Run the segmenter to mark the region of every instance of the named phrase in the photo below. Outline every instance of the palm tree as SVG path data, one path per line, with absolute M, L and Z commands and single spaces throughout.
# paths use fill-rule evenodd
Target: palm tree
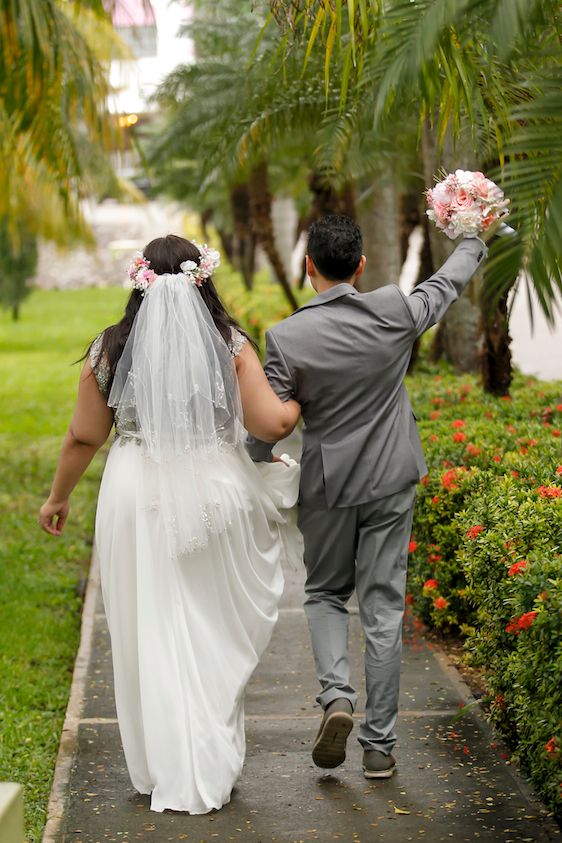
M 74 237 L 87 237 L 87 230 L 79 209 L 83 178 L 94 173 L 86 166 L 90 156 L 85 153 L 85 146 L 98 148 L 105 144 L 111 130 L 111 122 L 107 110 L 107 63 L 119 44 L 101 0 L 77 0 L 71 3 L 60 0 L 0 0 L 0 43 L 0 219 L 5 219 L 9 234 L 16 242 L 20 225 L 24 224 L 32 233 L 64 241 Z
M 345 122 L 357 106 L 369 111 L 374 128 L 400 126 L 405 114 L 416 114 L 420 128 L 430 119 L 440 152 L 445 138 L 470 144 L 479 161 L 496 166 L 495 176 L 501 181 L 512 199 L 512 220 L 519 236 L 494 242 L 483 285 L 481 303 L 487 348 L 482 360 L 488 361 L 496 355 L 506 363 L 505 342 L 498 345 L 498 328 L 506 328 L 506 299 L 522 270 L 538 297 L 539 304 L 550 321 L 554 318 L 556 300 L 562 288 L 560 249 L 562 226 L 562 171 L 560 77 L 559 4 L 553 0 L 530 0 L 524 4 L 499 0 L 459 0 L 453 4 L 435 0 L 346 0 L 336 4 L 326 0 L 270 0 L 271 14 L 282 27 L 284 55 L 303 45 L 307 55 L 320 52 L 325 59 L 325 82 L 332 85 L 337 72 L 340 89 L 339 123 Z M 510 375 L 505 366 L 494 373 L 488 369 L 485 379 L 491 391 L 503 391 Z

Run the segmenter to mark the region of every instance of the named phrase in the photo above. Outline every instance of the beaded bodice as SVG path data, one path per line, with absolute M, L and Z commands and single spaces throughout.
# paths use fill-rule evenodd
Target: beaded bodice
M 94 341 L 90 347 L 89 356 L 90 363 L 100 391 L 103 396 L 107 399 L 109 395 L 110 373 L 110 369 L 108 361 L 102 353 L 103 331 Z M 237 357 L 241 352 L 247 340 L 243 334 L 234 328 L 231 328 L 231 336 L 230 351 L 233 358 Z M 116 423 L 116 434 L 119 436 L 134 435 L 135 431 L 121 429 Z

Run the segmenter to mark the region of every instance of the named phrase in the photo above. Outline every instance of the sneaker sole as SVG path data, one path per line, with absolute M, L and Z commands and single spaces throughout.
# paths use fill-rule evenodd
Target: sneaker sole
M 370 771 L 363 767 L 364 774 L 365 779 L 386 779 L 392 777 L 396 769 L 396 764 L 389 769 L 378 771 Z
M 312 758 L 315 765 L 320 768 L 331 769 L 342 764 L 346 757 L 346 741 L 353 727 L 353 719 L 351 715 L 340 712 L 336 712 L 327 718 L 312 750 Z

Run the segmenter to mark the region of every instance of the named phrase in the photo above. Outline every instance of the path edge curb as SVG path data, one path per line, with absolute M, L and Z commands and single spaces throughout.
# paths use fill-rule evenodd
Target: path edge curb
M 47 818 L 41 841 L 45 843 L 60 843 L 62 822 L 67 810 L 70 794 L 70 774 L 78 743 L 78 730 L 84 703 L 84 695 L 92 648 L 96 604 L 100 586 L 99 571 L 99 563 L 95 551 L 91 560 L 81 619 L 80 641 L 74 665 L 69 697 L 62 729 L 53 778 L 47 809 Z
M 482 732 L 492 741 L 505 748 L 510 757 L 513 753 L 500 733 L 494 727 L 486 715 L 479 698 L 475 697 L 469 686 L 456 666 L 451 662 L 446 650 L 439 645 L 434 644 L 432 652 L 441 669 L 451 682 L 467 708 L 467 712 L 473 715 L 477 719 Z M 530 781 L 521 769 L 518 762 L 510 760 L 508 767 L 511 778 L 523 796 L 536 811 L 539 815 L 542 828 L 548 835 L 553 842 L 561 839 L 559 825 L 535 792 Z

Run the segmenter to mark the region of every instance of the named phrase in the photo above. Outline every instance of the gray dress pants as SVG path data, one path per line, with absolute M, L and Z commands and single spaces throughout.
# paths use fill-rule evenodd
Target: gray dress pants
M 348 508 L 320 509 L 300 507 L 299 526 L 304 538 L 304 559 L 307 572 L 305 610 L 308 621 L 318 677 L 322 689 L 317 700 L 324 708 L 336 698 L 348 698 L 355 709 L 358 696 L 350 683 L 348 652 L 348 613 L 346 605 L 355 588 L 357 595 L 360 617 L 366 640 L 365 659 L 366 701 L 365 718 L 360 727 L 358 740 L 365 749 L 376 749 L 388 754 L 396 741 L 394 728 L 397 717 L 408 550 L 416 487 L 412 485 L 386 498 Z

